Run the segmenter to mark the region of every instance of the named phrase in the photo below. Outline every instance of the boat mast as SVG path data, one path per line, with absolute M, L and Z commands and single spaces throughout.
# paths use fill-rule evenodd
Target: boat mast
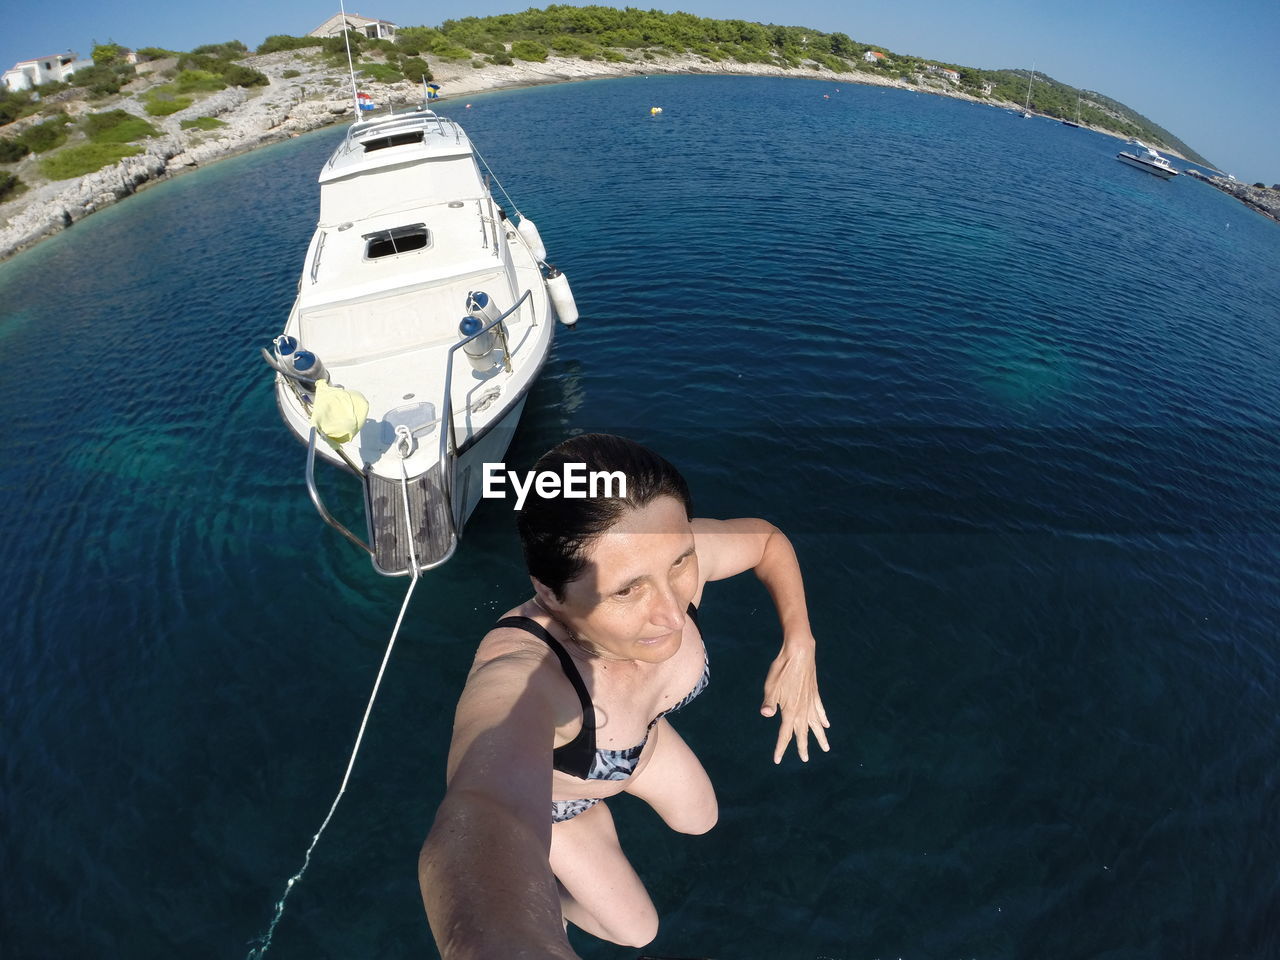
M 1028 91 L 1026 100 L 1026 104 L 1023 111 L 1029 113 L 1029 101 L 1031 93 L 1033 77 L 1034 77 L 1034 63 L 1033 68 L 1028 80 Z

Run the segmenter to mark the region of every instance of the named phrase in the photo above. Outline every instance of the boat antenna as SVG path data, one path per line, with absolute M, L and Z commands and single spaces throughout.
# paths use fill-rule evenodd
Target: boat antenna
M 340 0 L 340 10 L 342 17 L 343 33 L 349 67 L 349 73 L 352 87 L 354 115 L 357 122 L 360 118 L 360 108 L 349 38 L 349 25 L 345 12 L 345 0 Z

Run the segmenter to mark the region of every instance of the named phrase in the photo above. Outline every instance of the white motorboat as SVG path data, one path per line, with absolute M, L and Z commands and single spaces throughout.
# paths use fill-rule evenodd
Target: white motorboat
M 1146 171 L 1164 179 L 1169 179 L 1179 174 L 1168 159 L 1159 154 L 1156 150 L 1137 141 L 1133 141 L 1143 148 L 1143 153 L 1123 151 L 1117 154 L 1118 159 L 1130 165 Z
M 425 108 L 354 122 L 320 173 L 320 218 L 303 263 L 297 297 L 284 328 L 264 356 L 276 372 L 275 393 L 284 422 L 307 445 L 306 484 L 320 517 L 369 554 L 377 572 L 400 576 L 437 567 L 454 553 L 463 527 L 483 493 L 483 463 L 502 461 L 530 390 L 549 354 L 556 317 L 571 326 L 578 316 L 566 278 L 549 264 L 534 223 L 520 216 L 517 227 L 493 198 L 481 159 L 459 124 Z M 328 512 L 313 473 L 316 455 L 355 474 L 363 485 L 367 539 L 362 539 Z

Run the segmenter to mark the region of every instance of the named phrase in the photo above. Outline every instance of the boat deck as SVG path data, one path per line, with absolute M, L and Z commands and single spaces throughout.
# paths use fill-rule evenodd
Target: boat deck
M 387 479 L 367 469 L 365 482 L 366 510 L 373 563 L 378 572 L 388 575 L 406 574 L 411 568 L 410 538 L 405 516 L 403 481 Z M 420 476 L 409 479 L 408 494 L 410 516 L 414 517 L 413 552 L 420 567 L 435 565 L 447 558 L 455 544 L 441 478 L 441 471 L 438 464 Z

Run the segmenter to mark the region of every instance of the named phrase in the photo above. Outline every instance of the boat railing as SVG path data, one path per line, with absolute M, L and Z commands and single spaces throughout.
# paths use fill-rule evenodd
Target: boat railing
M 462 137 L 461 127 L 451 119 L 441 117 L 433 111 L 420 108 L 403 114 L 391 114 L 365 121 L 357 121 L 349 127 L 343 142 L 326 163 L 326 169 L 333 167 L 339 160 L 360 147 L 366 134 L 379 127 L 384 131 L 422 126 L 425 133 L 434 120 L 435 131 L 442 140 L 447 140 L 451 127 L 455 144 L 460 144 Z
M 478 331 L 459 340 L 450 347 L 447 354 L 443 393 L 439 455 L 438 460 L 441 470 L 441 488 L 444 497 L 451 545 L 445 556 L 433 563 L 420 566 L 420 570 L 425 571 L 440 565 L 451 557 L 460 539 L 462 505 L 455 500 L 456 474 L 458 447 L 452 402 L 452 377 L 455 354 L 469 343 L 496 329 L 506 371 L 512 372 L 510 347 L 502 324 L 531 299 L 532 291 L 527 288 L 514 305 L 481 327 Z M 368 544 L 333 516 L 327 508 L 319 491 L 315 476 L 315 466 L 318 431 L 313 425 L 308 435 L 305 481 L 309 497 L 324 522 L 365 553 L 374 556 L 374 551 Z M 280 374 L 304 410 L 309 406 L 308 388 L 314 389 L 315 381 L 301 376 L 279 363 L 264 349 L 262 354 L 267 363 Z M 352 461 L 340 444 L 330 444 L 335 451 L 358 476 L 361 472 L 360 467 Z
M 501 324 L 531 299 L 532 291 L 527 288 L 514 305 L 473 334 L 463 338 L 451 346 L 447 357 L 443 399 L 441 406 L 440 464 L 448 514 L 452 527 L 451 533 L 456 542 L 459 537 L 462 518 L 458 515 L 462 506 L 454 500 L 458 448 L 452 403 L 452 373 L 456 352 L 467 344 L 483 336 Z M 507 337 L 499 335 L 504 364 L 509 373 L 512 369 Z
M 318 433 L 314 424 L 310 429 L 307 445 L 307 456 L 305 474 L 305 481 L 310 499 L 323 520 L 356 546 L 372 556 L 373 552 L 370 546 L 334 517 L 326 508 L 315 480 L 315 461 Z M 268 364 L 279 373 L 284 383 L 293 394 L 304 413 L 312 404 L 310 392 L 315 389 L 316 381 L 300 375 L 274 359 L 268 351 L 263 348 L 262 355 Z M 331 444 L 332 448 L 354 473 L 360 474 L 360 468 L 339 444 Z
M 317 430 L 313 425 L 310 430 L 307 448 L 307 457 L 305 477 L 308 493 L 311 500 L 324 522 L 336 530 L 354 545 L 373 556 L 371 547 L 339 521 L 328 511 L 320 495 L 315 478 L 315 462 L 317 438 Z M 338 453 L 343 453 L 339 447 Z M 343 460 L 347 459 L 344 453 Z

